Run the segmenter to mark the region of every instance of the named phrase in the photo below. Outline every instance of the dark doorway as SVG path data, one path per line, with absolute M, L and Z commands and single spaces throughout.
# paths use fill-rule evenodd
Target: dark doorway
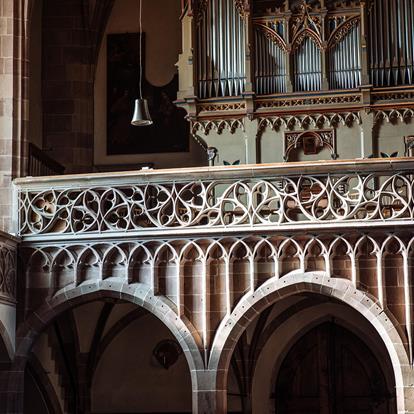
M 328 322 L 315 328 L 303 336 L 291 349 L 283 362 L 277 379 L 275 397 L 277 414 L 396 414 L 394 387 L 387 386 L 384 374 L 376 357 L 366 344 L 349 331 L 333 322 Z

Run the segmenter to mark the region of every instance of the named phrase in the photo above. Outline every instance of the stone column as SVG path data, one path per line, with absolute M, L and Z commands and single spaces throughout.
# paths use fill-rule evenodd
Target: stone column
M 197 25 L 194 17 L 192 13 L 183 16 L 182 21 L 182 52 L 179 56 L 178 63 L 177 63 L 179 74 L 179 89 L 177 97 L 190 115 L 195 116 L 197 111 L 195 106 L 196 100 L 196 93 L 197 84 L 195 69 L 196 71 L 196 61 L 197 57 L 196 44 L 196 35 Z
M 11 183 L 12 179 L 23 174 L 25 170 L 26 152 L 25 148 L 28 114 L 28 106 L 27 102 L 28 92 L 28 46 L 27 32 L 29 1 L 19 0 L 1 0 L 0 5 L 0 230 L 11 231 L 12 199 Z
M 12 367 L 2 367 L 0 374 L 0 414 L 24 414 L 24 378 L 25 368 L 27 360 L 24 358 L 15 357 Z
M 245 140 L 246 160 L 246 164 L 254 164 L 260 162 L 259 157 L 258 145 L 259 145 L 257 137 L 257 119 L 250 120 L 247 116 L 244 120 L 244 129 L 245 127 L 244 136 Z
M 205 370 L 201 371 L 192 371 L 193 397 L 193 414 L 223 414 L 227 413 L 227 391 L 226 387 L 227 379 L 227 371 Z
M 368 113 L 364 110 L 360 112 L 361 116 L 360 135 L 361 151 L 361 158 L 366 158 L 373 154 L 375 150 L 374 139 L 374 128 L 375 124 L 374 117 L 374 113 L 372 112 Z

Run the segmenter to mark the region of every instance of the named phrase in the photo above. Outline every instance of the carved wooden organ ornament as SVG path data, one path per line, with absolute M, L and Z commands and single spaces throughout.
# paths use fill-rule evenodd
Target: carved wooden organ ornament
M 332 159 L 337 159 L 335 129 L 331 130 L 320 130 L 300 132 L 301 131 L 293 131 L 285 132 L 284 153 L 284 160 L 289 162 L 291 152 L 295 150 L 301 149 L 305 155 L 314 155 L 319 153 L 325 147 L 330 151 Z
M 414 5 L 411 0 L 340 1 L 336 0 L 183 0 L 183 6 L 194 18 L 194 29 L 196 33 L 196 69 L 198 97 L 202 99 L 242 95 L 248 83 L 252 84 L 253 93 L 264 95 L 292 92 L 358 88 L 363 83 L 371 82 L 375 86 L 391 86 L 403 84 L 413 84 L 414 64 Z M 367 75 L 364 79 L 363 70 Z

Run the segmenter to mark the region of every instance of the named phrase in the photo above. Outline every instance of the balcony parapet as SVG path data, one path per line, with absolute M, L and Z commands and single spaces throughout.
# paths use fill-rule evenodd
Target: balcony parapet
M 4 232 L 0 231 L 0 303 L 12 304 L 16 304 L 16 279 L 17 259 L 16 261 L 17 253 L 17 246 L 19 242 L 19 239 Z
M 413 186 L 414 162 L 409 158 L 321 162 L 191 168 L 120 173 L 29 178 L 15 180 L 18 216 L 16 233 L 25 240 L 58 240 L 76 238 L 107 238 L 119 236 L 179 236 L 233 233 L 309 231 L 317 229 L 340 229 L 356 227 L 389 226 L 413 224 L 414 212 Z

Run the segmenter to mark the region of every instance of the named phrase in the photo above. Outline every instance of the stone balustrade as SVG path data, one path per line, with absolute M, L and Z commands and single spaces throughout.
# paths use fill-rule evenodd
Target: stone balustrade
M 181 344 L 192 372 L 194 397 L 193 412 L 226 412 L 225 381 L 230 356 L 239 335 L 267 306 L 286 296 L 300 294 L 320 294 L 348 304 L 367 318 L 382 336 L 395 365 L 399 412 L 409 412 L 412 376 L 404 374 L 404 368 L 413 362 L 413 316 L 412 281 L 414 257 L 414 239 L 413 160 L 397 159 L 342 161 L 144 171 L 121 173 L 28 178 L 15 180 L 15 230 L 21 238 L 20 257 L 25 294 L 24 311 L 28 318 L 27 326 L 38 323 L 43 327 L 62 310 L 97 297 L 109 295 L 141 305 L 162 320 Z
M 414 216 L 413 181 L 412 177 L 414 164 L 410 159 L 389 159 L 381 161 L 376 160 L 344 161 L 244 166 L 229 168 L 219 167 L 120 173 L 20 179 L 15 181 L 18 213 L 16 233 L 28 240 L 50 238 L 69 239 L 73 237 L 111 237 L 115 234 L 129 235 L 180 234 L 185 235 L 198 234 L 282 231 L 335 228 L 385 226 L 411 223 Z

